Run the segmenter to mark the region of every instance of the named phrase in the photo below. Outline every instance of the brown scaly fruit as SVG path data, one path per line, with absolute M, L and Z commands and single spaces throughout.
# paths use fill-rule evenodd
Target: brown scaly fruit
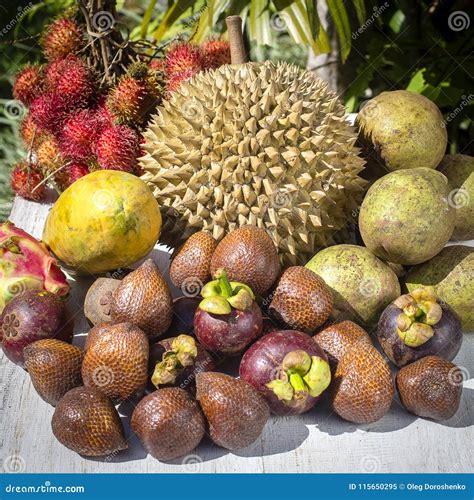
M 111 306 L 113 293 L 118 287 L 121 281 L 116 279 L 106 278 L 98 278 L 90 287 L 86 295 L 84 303 L 84 314 L 89 321 L 94 325 L 102 324 L 111 322 Z
M 83 46 L 83 34 L 78 24 L 71 19 L 61 17 L 52 22 L 46 29 L 42 39 L 42 44 L 44 53 L 49 60 L 57 59 L 65 56 L 71 53 L 76 53 Z
M 188 295 L 198 293 L 203 284 L 210 280 L 211 275 L 210 266 L 211 258 L 215 250 L 217 243 L 209 233 L 204 231 L 199 231 L 188 238 L 188 239 L 173 257 L 169 270 L 170 278 L 175 286 L 182 289 L 183 293 Z
M 335 232 L 347 226 L 359 204 L 366 183 L 358 175 L 365 165 L 355 144 L 356 136 L 354 128 L 347 122 L 344 106 L 321 80 L 293 65 L 269 62 L 234 65 L 223 65 L 216 70 L 202 71 L 173 90 L 158 109 L 144 134 L 146 154 L 139 159 L 145 172 L 143 178 L 153 190 L 169 221 L 163 231 L 172 235 L 186 238 L 198 229 L 209 230 L 218 241 L 227 233 L 243 225 L 257 225 L 268 233 L 279 250 L 280 257 L 285 264 L 295 264 L 312 256 L 318 246 L 333 245 Z
M 85 386 L 97 388 L 113 400 L 124 400 L 140 394 L 144 391 L 147 381 L 148 367 L 149 345 L 146 335 L 137 327 L 129 323 L 121 323 L 98 330 L 94 342 L 89 342 L 84 358 L 82 369 L 82 376 Z
M 219 269 L 225 269 L 230 280 L 245 283 L 257 294 L 263 294 L 268 291 L 275 281 L 279 272 L 279 262 L 275 244 L 263 229 L 253 226 L 247 225 L 230 232 L 217 246 L 211 260 L 211 273 L 213 277 Z
M 128 448 L 125 438 L 122 424 L 119 415 L 111 402 L 104 393 L 95 388 L 89 387 L 78 387 L 68 392 L 58 403 L 52 418 L 52 428 L 54 436 L 66 447 L 84 456 L 104 456 L 117 453 Z
M 205 372 L 197 375 L 196 380 L 197 392 L 196 397 L 201 406 L 209 424 L 210 437 L 218 445 L 231 450 L 244 448 L 252 444 L 260 435 L 269 417 L 269 408 L 263 396 L 247 383 L 222 373 L 210 372 Z
M 190 453 L 201 441 L 205 433 L 205 420 L 199 405 L 185 390 L 178 388 L 164 388 L 156 391 L 143 398 L 136 407 L 132 415 L 131 423 L 133 431 L 135 432 L 145 448 L 154 458 L 164 461 L 171 460 Z
M 412 413 L 421 417 L 437 420 L 447 420 L 455 414 L 459 407 L 462 391 L 463 376 L 461 370 L 454 364 L 437 356 L 428 356 L 400 369 L 396 377 L 397 389 L 403 406 Z
M 83 351 L 79 348 L 59 340 L 50 338 L 36 341 L 24 348 L 25 367 L 30 375 L 33 385 L 41 398 L 50 404 L 55 406 L 62 397 L 70 390 L 82 384 L 81 373 L 81 368 L 83 357 Z
M 279 281 L 269 307 L 269 312 L 292 328 L 308 333 L 312 333 L 328 319 L 333 307 L 333 299 L 331 291 L 322 278 L 303 266 L 292 266 L 285 271 Z
M 390 409 L 394 393 L 394 386 L 390 369 L 387 363 L 379 352 L 372 346 L 365 344 L 350 350 L 339 362 L 330 390 L 330 398 L 333 409 L 339 416 L 348 421 L 359 424 L 373 423 L 383 417 Z
M 372 345 L 372 342 L 368 333 L 358 325 L 349 320 L 345 320 L 340 322 L 332 324 L 312 337 L 323 349 L 326 353 L 332 370 L 335 370 L 342 357 L 353 349 L 364 348 L 359 344 Z
M 123 279 L 120 285 L 114 292 L 111 310 L 111 317 L 114 322 L 128 321 L 140 327 L 150 338 L 162 335 L 170 326 L 172 318 L 172 298 L 167 284 L 157 267 L 151 259 L 147 259 L 141 266 Z

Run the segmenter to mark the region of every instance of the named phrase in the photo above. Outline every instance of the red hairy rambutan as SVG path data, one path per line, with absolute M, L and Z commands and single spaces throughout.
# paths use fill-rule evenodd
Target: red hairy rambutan
M 110 91 L 107 101 L 107 107 L 119 123 L 138 124 L 142 124 L 151 111 L 153 111 L 156 105 L 156 99 L 151 93 L 145 80 L 140 81 L 130 76 L 124 76 L 119 81 L 117 85 Z
M 44 53 L 49 60 L 52 60 L 63 57 L 69 54 L 77 52 L 83 46 L 83 34 L 81 29 L 76 22 L 70 19 L 62 17 L 55 20 L 47 27 L 42 38 L 42 44 Z
M 99 121 L 97 113 L 93 110 L 89 109 L 84 109 L 71 114 L 65 122 L 63 127 L 60 142 L 60 149 L 63 155 L 68 159 L 81 160 L 89 160 L 94 154 L 94 150 L 98 136 L 101 131 L 101 125 Z
M 214 69 L 219 67 L 222 65 L 231 63 L 230 49 L 230 45 L 228 41 L 211 38 L 202 44 L 201 49 L 203 54 L 203 58 L 204 64 L 205 69 Z
M 62 125 L 67 116 L 70 111 L 65 100 L 61 98 L 58 94 L 52 93 L 46 93 L 33 100 L 30 107 L 30 113 L 33 121 L 38 127 L 54 134 L 61 130 Z
M 26 65 L 17 75 L 13 87 L 13 94 L 14 98 L 22 102 L 23 104 L 28 105 L 44 91 L 44 74 L 43 67 L 39 65 Z
M 41 172 L 31 165 L 26 162 L 21 162 L 15 165 L 11 173 L 11 178 L 10 178 L 12 190 L 18 195 L 28 200 L 39 201 L 44 198 L 45 190 L 45 184 L 43 184 L 36 188 L 36 187 L 44 178 Z
M 90 70 L 84 61 L 73 55 L 68 56 L 50 63 L 46 69 L 46 85 L 49 90 L 59 95 L 72 107 L 77 108 L 85 105 L 89 100 L 94 90 L 93 77 Z
M 165 72 L 166 68 L 166 59 L 164 58 L 154 58 L 149 62 L 148 66 L 151 71 L 156 72 Z
M 36 156 L 38 165 L 42 172 L 47 175 L 55 170 L 61 166 L 65 162 L 60 152 L 58 141 L 52 136 L 48 136 L 39 146 L 36 151 Z
M 166 71 L 169 78 L 175 73 L 181 73 L 188 70 L 199 71 L 203 69 L 203 57 L 199 47 L 187 42 L 179 42 L 172 45 L 168 50 L 166 54 Z
M 166 87 L 166 95 L 168 96 L 180 86 L 181 82 L 185 81 L 194 76 L 199 72 L 192 70 L 188 70 L 183 72 L 174 74 L 168 79 Z
M 88 174 L 89 172 L 88 166 L 82 163 L 74 162 L 65 167 L 61 170 L 55 175 L 54 179 L 59 188 L 63 191 L 80 178 Z
M 140 150 L 138 134 L 132 129 L 124 125 L 117 125 L 104 130 L 97 141 L 96 151 L 98 160 L 100 167 L 104 169 L 121 170 L 131 172 L 135 169 Z
M 21 120 L 20 129 L 20 135 L 22 139 L 24 145 L 27 150 L 31 148 L 36 149 L 41 143 L 41 142 L 50 134 L 36 125 L 31 114 L 29 113 Z

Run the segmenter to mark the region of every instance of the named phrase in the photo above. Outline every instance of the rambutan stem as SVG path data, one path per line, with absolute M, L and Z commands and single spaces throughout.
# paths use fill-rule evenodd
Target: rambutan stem
M 69 161 L 64 164 L 49 174 L 40 182 L 32 189 L 32 193 L 36 191 L 40 186 L 46 183 L 50 179 L 57 173 L 72 163 Z

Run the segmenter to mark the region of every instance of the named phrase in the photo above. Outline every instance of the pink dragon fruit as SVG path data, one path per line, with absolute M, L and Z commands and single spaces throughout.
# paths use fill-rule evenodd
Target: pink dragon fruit
M 69 292 L 69 286 L 63 273 L 48 251 L 45 245 L 21 229 L 17 228 L 12 222 L 8 221 L 0 224 L 0 312 L 13 297 L 26 290 L 45 290 L 65 297 Z

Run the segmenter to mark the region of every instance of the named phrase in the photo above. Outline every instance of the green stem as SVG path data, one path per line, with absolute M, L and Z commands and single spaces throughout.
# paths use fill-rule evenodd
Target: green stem
M 233 295 L 233 291 L 228 278 L 227 274 L 225 270 L 220 270 L 218 278 L 222 296 L 226 298 L 232 297 Z
M 290 373 L 289 376 L 289 381 L 295 392 L 308 392 L 304 381 L 301 375 L 297 373 Z

